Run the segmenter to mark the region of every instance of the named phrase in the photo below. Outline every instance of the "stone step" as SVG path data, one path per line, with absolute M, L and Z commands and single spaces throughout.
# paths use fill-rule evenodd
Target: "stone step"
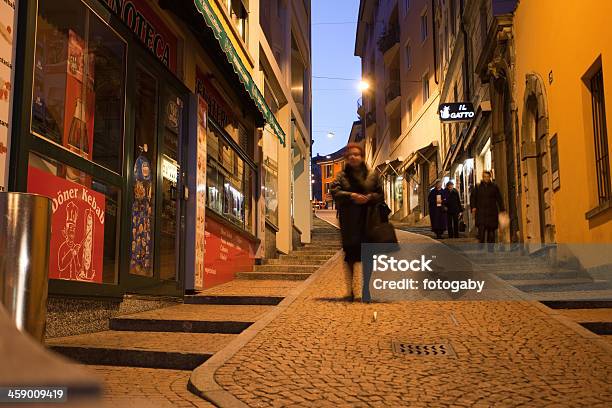
M 286 272 L 240 272 L 236 274 L 237 279 L 254 280 L 306 280 L 312 273 Z
M 51 349 L 69 358 L 85 364 L 140 367 L 183 370 L 193 370 L 234 339 L 237 335 L 225 334 L 151 332 L 129 331 L 110 331 L 50 339 L 46 343 Z
M 288 295 L 300 283 L 284 280 L 258 280 L 260 281 L 233 279 L 231 281 L 202 290 L 198 294 L 185 297 L 185 303 L 194 304 L 251 304 L 264 305 L 275 304 L 277 299 L 282 299 Z
M 247 328 L 262 315 L 270 310 L 273 306 L 236 305 L 232 306 L 211 304 L 183 304 L 165 308 L 112 318 L 109 322 L 111 330 L 132 331 L 177 332 L 238 334 Z
M 597 308 L 593 309 L 578 309 L 560 310 L 559 312 L 562 316 L 566 317 L 575 322 L 603 322 L 612 321 L 612 308 Z
M 267 259 L 264 260 L 264 264 L 273 265 L 284 265 L 289 266 L 296 265 L 300 265 L 319 266 L 326 262 L 328 258 L 324 259 L 313 259 L 310 257 L 298 257 L 294 258 L 289 258 Z
M 323 240 L 319 241 L 315 240 L 313 240 L 309 243 L 305 243 L 303 247 L 341 247 L 342 245 L 341 241 L 339 240 Z
M 277 259 L 284 260 L 299 260 L 306 259 L 316 261 L 326 261 L 332 257 L 329 255 L 311 255 L 313 254 L 298 255 L 294 252 L 289 253 L 291 254 L 286 255 L 282 255 Z
M 185 296 L 183 301 L 187 304 L 235 305 L 271 305 L 273 306 L 278 304 L 285 298 L 282 296 L 258 296 L 236 295 L 194 295 L 190 296 Z
M 491 266 L 496 267 L 506 267 L 510 266 L 519 267 L 546 266 L 550 266 L 545 260 L 533 259 L 520 259 L 520 260 L 509 258 L 498 258 L 494 259 L 478 258 L 467 258 L 472 262 L 477 265 L 481 267 L 487 267 Z
M 592 332 L 599 335 L 612 335 L 612 321 L 604 321 L 602 322 L 582 322 L 579 324 Z
M 612 301 L 612 290 L 594 290 L 590 291 L 564 291 L 548 292 L 550 291 L 542 292 L 534 292 L 528 293 L 531 297 L 543 303 L 551 301 L 571 302 L 594 301 L 605 301 L 607 302 Z
M 545 305 L 553 309 L 593 309 L 608 308 L 612 309 L 612 299 L 608 300 L 560 300 L 540 301 Z
M 330 249 L 328 245 L 314 245 L 309 244 L 296 248 L 296 250 L 305 251 L 311 251 L 330 250 L 335 250 L 335 248 L 331 248 Z
M 548 282 L 544 280 L 537 284 L 529 284 L 517 287 L 513 281 L 512 285 L 525 292 L 544 292 L 567 291 L 593 291 L 608 290 L 612 289 L 612 285 L 606 281 L 589 281 L 585 279 L 573 279 L 561 280 L 555 279 Z
M 274 264 L 267 264 L 263 265 L 255 265 L 252 272 L 282 272 L 307 273 L 311 273 L 315 271 L 319 268 L 319 265 L 296 265 Z
M 576 285 L 589 285 L 594 283 L 593 279 L 583 278 L 547 278 L 543 279 L 526 279 L 506 281 L 516 288 L 526 292 L 536 292 L 540 290 L 553 290 L 556 288 L 563 288 L 560 290 L 572 290 L 571 288 Z
M 512 281 L 533 280 L 564 279 L 571 279 L 584 278 L 585 276 L 581 272 L 573 270 L 557 269 L 552 269 L 540 268 L 538 269 L 517 267 L 510 270 L 503 270 L 479 269 L 475 268 L 474 271 L 486 271 L 494 274 L 512 284 Z
M 292 255 L 304 256 L 317 255 L 323 255 L 331 257 L 332 256 L 341 249 L 336 250 L 332 249 L 300 249 L 291 252 Z

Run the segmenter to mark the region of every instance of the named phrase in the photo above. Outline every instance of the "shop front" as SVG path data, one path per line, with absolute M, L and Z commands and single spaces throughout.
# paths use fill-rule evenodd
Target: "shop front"
M 11 190 L 42 194 L 51 197 L 53 214 L 50 250 L 49 289 L 52 295 L 120 297 L 127 293 L 176 296 L 229 281 L 238 270 L 248 270 L 253 263 L 259 240 L 257 202 L 262 182 L 256 161 L 257 129 L 272 116 L 262 113 L 267 109 L 248 73 L 239 73 L 227 51 L 196 7 L 205 1 L 178 3 L 175 8 L 160 8 L 157 3 L 144 0 L 117 1 L 111 0 L 28 1 L 23 13 L 29 32 L 19 40 L 27 51 L 21 62 L 26 67 L 23 89 L 15 95 L 15 105 L 20 107 L 12 119 L 21 125 L 13 127 L 9 185 Z M 186 75 L 185 43 L 194 36 L 199 42 L 192 54 L 199 63 L 195 80 Z M 190 31 L 176 23 L 183 20 L 182 8 L 189 16 Z M 245 74 L 251 82 L 249 86 L 243 81 Z
M 125 2 L 121 8 L 117 2 L 69 0 L 60 2 L 41 0 L 36 7 L 28 6 L 33 34 L 32 76 L 26 79 L 21 97 L 22 118 L 16 155 L 12 163 L 13 189 L 46 195 L 52 198 L 53 214 L 49 264 L 50 291 L 54 293 L 112 295 L 128 292 L 177 295 L 182 293 L 183 272 L 181 250 L 185 220 L 183 167 L 188 125 L 189 91 L 176 76 L 178 39 L 146 1 Z
M 207 288 L 233 280 L 236 272 L 251 270 L 254 263 L 256 250 L 260 240 L 256 235 L 257 216 L 256 195 L 258 180 L 257 166 L 254 161 L 254 148 L 255 126 L 252 122 L 239 119 L 239 115 L 234 111 L 221 90 L 217 89 L 207 75 L 198 67 L 196 71 L 196 91 L 206 106 L 207 115 L 204 145 L 197 147 L 200 151 L 204 148 L 206 153 L 205 190 L 205 198 L 204 247 L 197 249 L 203 257 L 203 267 L 196 269 L 196 284 L 193 289 L 198 290 Z

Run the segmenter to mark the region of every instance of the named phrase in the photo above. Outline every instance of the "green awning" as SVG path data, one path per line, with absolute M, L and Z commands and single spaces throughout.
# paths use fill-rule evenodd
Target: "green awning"
M 276 118 L 268 106 L 262 94 L 250 74 L 243 63 L 217 16 L 211 7 L 209 0 L 194 0 L 197 9 L 203 16 L 207 26 L 211 28 L 216 39 L 219 41 L 221 48 L 224 52 L 238 77 L 262 114 L 265 120 L 277 136 L 283 146 L 285 146 L 285 133 L 277 121 Z

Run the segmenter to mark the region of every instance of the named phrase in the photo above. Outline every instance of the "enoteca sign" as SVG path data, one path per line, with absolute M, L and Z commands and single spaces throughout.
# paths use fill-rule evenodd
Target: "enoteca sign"
M 439 111 L 440 121 L 445 123 L 450 122 L 461 122 L 470 121 L 475 117 L 475 112 L 472 103 L 464 102 L 459 102 L 457 103 L 444 103 L 439 106 Z

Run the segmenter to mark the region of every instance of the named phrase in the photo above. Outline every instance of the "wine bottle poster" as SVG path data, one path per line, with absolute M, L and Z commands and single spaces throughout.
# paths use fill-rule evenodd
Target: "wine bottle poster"
M 52 219 L 49 264 L 49 278 L 82 281 L 102 284 L 103 272 L 104 238 L 105 196 L 84 186 L 53 175 L 31 166 L 28 169 L 28 192 L 40 194 L 52 199 Z
M 92 158 L 94 127 L 94 119 L 95 97 L 93 85 L 94 81 L 94 55 L 88 51 L 85 41 L 74 31 L 69 30 L 66 84 L 66 90 L 64 124 L 63 144 L 72 151 L 88 159 Z

